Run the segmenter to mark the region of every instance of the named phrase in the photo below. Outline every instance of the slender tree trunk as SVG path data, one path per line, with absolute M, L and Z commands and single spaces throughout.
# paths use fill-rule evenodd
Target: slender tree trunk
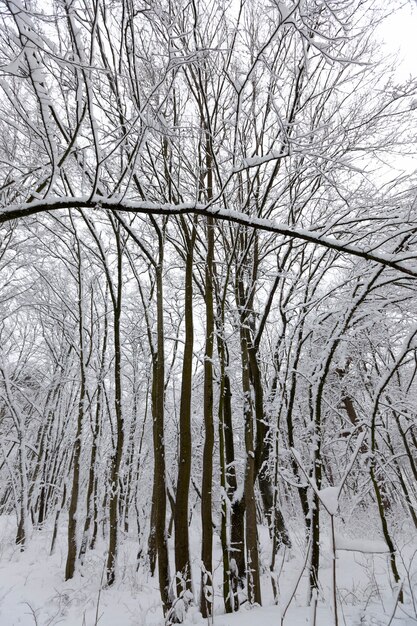
M 414 524 L 416 531 L 417 529 L 417 515 L 413 505 L 412 499 L 410 495 L 409 490 L 404 479 L 402 468 L 399 462 L 397 461 L 394 448 L 388 430 L 386 434 L 388 449 L 390 450 L 392 461 L 392 463 L 401 486 L 407 506 L 409 512 Z
M 117 283 L 116 292 L 112 295 L 114 322 L 114 356 L 115 360 L 114 369 L 115 397 L 116 435 L 115 449 L 112 455 L 110 473 L 109 529 L 109 543 L 107 563 L 107 584 L 112 585 L 115 580 L 115 571 L 118 545 L 119 503 L 120 490 L 119 485 L 120 469 L 124 445 L 124 422 L 122 410 L 121 352 L 121 333 L 120 328 L 122 304 L 122 252 L 119 226 L 115 226 L 112 222 L 116 238 L 117 252 Z
M 154 221 L 157 230 L 159 243 L 159 259 L 156 268 L 157 327 L 157 347 L 155 371 L 156 379 L 153 403 L 153 428 L 154 450 L 155 512 L 155 539 L 158 562 L 159 585 L 164 614 L 166 615 L 171 607 L 169 566 L 166 531 L 166 487 L 165 464 L 164 419 L 165 375 L 164 350 L 163 287 L 163 234 Z
M 246 516 L 245 532 L 247 564 L 246 566 L 247 578 L 248 599 L 251 604 L 256 603 L 261 605 L 261 595 L 259 569 L 259 560 L 257 538 L 257 523 L 255 493 L 254 489 L 255 475 L 255 455 L 253 425 L 254 419 L 253 414 L 249 368 L 249 362 L 246 329 L 241 328 L 242 374 L 242 383 L 244 398 L 245 447 L 246 451 L 245 483 L 244 485 Z
M 290 379 L 290 389 L 286 417 L 288 444 L 290 449 L 295 447 L 293 419 L 294 408 L 296 395 L 297 383 L 296 373 L 301 353 L 301 341 L 303 329 L 303 324 L 301 324 L 297 335 L 297 347 Z M 308 491 L 308 487 L 298 487 L 298 493 L 306 527 L 307 540 L 310 532 L 311 522 L 309 512 Z M 294 476 L 299 484 L 303 482 L 298 465 L 291 455 L 291 464 Z
M 245 550 L 245 531 L 244 518 L 245 508 L 243 495 L 237 498 L 237 485 L 234 444 L 230 379 L 227 370 L 229 363 L 227 347 L 224 336 L 224 303 L 218 298 L 217 305 L 216 326 L 217 350 L 220 367 L 219 431 L 220 453 L 221 484 L 224 489 L 222 503 L 221 531 L 223 560 L 223 595 L 226 613 L 230 613 L 239 610 L 239 588 L 243 587 L 246 569 Z
M 90 548 L 92 551 L 94 548 L 96 543 L 98 531 L 98 478 L 96 474 L 94 482 L 94 487 L 92 499 L 93 503 L 93 511 L 92 516 L 93 522 L 93 526 L 91 535 Z
M 207 218 L 207 251 L 205 275 L 206 334 L 205 341 L 204 382 L 204 418 L 205 434 L 203 456 L 202 494 L 201 507 L 202 533 L 202 567 L 200 601 L 200 609 L 203 617 L 211 617 L 213 612 L 213 571 L 212 560 L 213 538 L 212 515 L 212 491 L 213 469 L 214 433 L 213 410 L 213 358 L 214 336 L 213 267 L 214 243 L 213 218 Z M 209 168 L 209 198 L 212 194 L 211 160 L 208 156 Z
M 218 413 L 219 419 L 219 446 L 220 468 L 222 497 L 221 502 L 221 539 L 223 563 L 223 595 L 226 614 L 238 609 L 235 606 L 231 570 L 231 562 L 230 541 L 228 535 L 228 528 L 230 525 L 230 504 L 228 480 L 228 469 L 226 453 L 225 428 L 225 418 L 226 404 L 229 400 L 226 397 L 226 377 L 225 366 L 224 347 L 219 349 L 220 371 L 220 388 Z
M 156 533 L 157 513 L 157 488 L 155 479 L 153 483 L 152 494 L 152 498 L 150 518 L 150 528 L 148 540 L 148 545 L 147 549 L 149 565 L 151 576 L 154 576 L 156 567 L 157 559 Z M 153 399 L 153 407 L 155 401 Z M 155 381 L 156 379 L 156 373 L 155 375 Z
M 24 550 L 27 537 L 28 498 L 27 466 L 26 455 L 26 443 L 24 431 L 25 427 L 22 415 L 19 415 L 20 429 L 18 433 L 19 447 L 18 457 L 19 461 L 20 496 L 20 503 L 19 520 L 16 537 L 16 544 L 20 546 L 20 551 Z
M 384 539 L 390 552 L 390 564 L 393 577 L 396 584 L 400 583 L 400 577 L 396 561 L 395 548 L 388 526 L 383 496 L 381 493 L 378 477 L 377 463 L 376 459 L 377 443 L 376 439 L 377 433 L 376 420 L 378 408 L 379 396 L 375 403 L 371 421 L 371 447 L 371 458 L 369 468 L 371 481 L 372 483 L 377 504 Z M 402 588 L 398 596 L 398 601 L 402 604 L 404 600 Z
M 217 343 L 220 368 L 219 428 L 221 484 L 223 492 L 222 497 L 221 534 L 223 560 L 223 593 L 226 613 L 237 611 L 239 607 L 238 589 L 243 585 L 245 574 L 244 523 L 244 508 L 243 495 L 240 499 L 234 500 L 237 488 L 232 417 L 230 378 L 227 372 L 229 364 L 227 348 L 224 337 L 224 306 L 218 301 L 216 322 L 217 326 Z
M 133 487 L 132 485 L 134 468 L 133 464 L 135 448 L 135 437 L 138 411 L 137 410 L 137 396 L 136 392 L 137 382 L 136 380 L 137 376 L 137 368 L 134 366 L 133 377 L 133 407 L 131 423 L 130 427 L 128 448 L 126 456 L 127 460 L 127 474 L 125 480 L 125 490 L 126 494 L 124 499 L 123 520 L 124 533 L 129 533 L 129 523 L 130 505 Z M 135 356 L 135 362 L 136 360 L 136 354 Z
M 64 483 L 62 498 L 61 504 L 57 508 L 55 515 L 55 517 L 52 537 L 50 551 L 50 555 L 53 555 L 55 551 L 56 537 L 57 539 L 59 518 L 63 507 L 65 505 L 67 485 Z
M 257 533 L 257 521 L 255 491 L 256 469 L 256 458 L 254 440 L 254 409 L 253 404 L 254 400 L 253 387 L 251 383 L 251 371 L 250 358 L 251 334 L 253 323 L 251 316 L 253 309 L 253 291 L 250 286 L 247 290 L 244 283 L 244 274 L 248 272 L 248 268 L 240 266 L 235 285 L 237 303 L 241 313 L 239 326 L 242 369 L 243 410 L 244 418 L 245 446 L 246 454 L 244 484 L 244 498 L 242 503 L 245 511 L 246 572 L 248 599 L 251 604 L 256 603 L 261 605 L 261 598 Z M 240 234 L 240 250 L 245 254 L 247 242 L 245 233 Z
M 183 221 L 184 236 L 187 241 L 187 246 L 185 280 L 185 337 L 183 361 L 179 424 L 179 445 L 178 476 L 175 503 L 174 517 L 175 521 L 175 559 L 177 596 L 180 597 L 186 590 L 192 595 L 192 586 L 189 547 L 188 515 L 189 511 L 189 490 L 191 470 L 191 406 L 192 384 L 192 371 L 194 336 L 193 319 L 193 253 L 195 237 L 195 226 L 191 238 L 186 230 L 187 226 Z
M 255 477 L 257 476 L 266 519 L 268 523 L 271 538 L 277 537 L 274 543 L 276 550 L 282 543 L 290 547 L 291 543 L 281 510 L 279 508 L 274 497 L 274 488 L 273 479 L 269 472 L 269 461 L 272 449 L 270 435 L 270 430 L 269 421 L 264 406 L 264 395 L 256 348 L 252 342 L 248 349 L 248 355 L 250 367 L 250 376 L 254 394 L 256 422 Z
M 9 375 L 7 369 L 0 364 L 0 371 L 2 375 L 5 391 L 5 400 L 12 417 L 18 440 L 18 476 L 20 487 L 18 496 L 14 486 L 13 489 L 16 501 L 16 510 L 18 519 L 18 523 L 16 535 L 16 544 L 20 546 L 21 551 L 25 550 L 25 545 L 27 538 L 27 530 L 29 507 L 28 477 L 25 428 L 26 430 L 25 417 L 18 404 L 14 402 L 13 395 L 10 385 Z M 12 484 L 14 483 L 12 477 Z M 5 458 L 7 459 L 6 453 Z
M 311 511 L 310 515 L 311 523 L 310 529 L 311 537 L 311 553 L 309 583 L 310 602 L 314 594 L 313 590 L 319 591 L 320 544 L 320 500 L 316 493 L 314 492 L 310 509 Z M 322 428 L 321 407 L 325 376 L 323 376 L 319 384 L 315 404 L 315 408 L 313 417 L 314 421 L 314 427 L 312 444 L 313 452 L 313 466 L 312 471 L 314 480 L 318 490 L 321 490 L 322 478 L 322 459 L 321 455 L 322 435 Z
M 96 521 L 95 511 L 95 487 L 97 483 L 96 470 L 96 463 L 98 447 L 98 441 L 100 430 L 100 426 L 102 403 L 102 382 L 105 366 L 105 359 L 107 344 L 107 335 L 108 331 L 107 316 L 107 307 L 105 307 L 104 324 L 104 333 L 98 384 L 95 412 L 95 419 L 92 430 L 92 441 L 90 459 L 89 476 L 86 501 L 86 515 L 79 556 L 81 564 L 87 549 L 91 524 L 92 521 Z M 90 543 L 90 547 L 94 546 L 93 539 Z
M 213 567 L 212 562 L 213 540 L 212 505 L 213 459 L 214 443 L 213 394 L 213 362 L 214 340 L 214 302 L 213 279 L 214 244 L 214 225 L 212 217 L 208 217 L 206 223 L 207 249 L 205 271 L 205 304 L 206 322 L 204 368 L 204 439 L 201 502 L 202 541 L 201 555 L 202 565 L 200 595 L 200 609 L 203 616 L 209 618 L 213 613 Z M 202 123 L 205 130 L 205 142 L 206 192 L 207 201 L 211 202 L 213 198 L 213 147 L 208 119 Z M 205 112 L 208 113 L 205 89 L 203 87 L 202 76 L 199 74 L 205 105 Z
M 65 572 L 65 580 L 73 579 L 77 554 L 77 513 L 79 496 L 80 476 L 81 442 L 82 429 L 84 420 L 86 389 L 85 358 L 84 337 L 83 290 L 82 281 L 81 250 L 79 241 L 77 237 L 78 259 L 78 305 L 79 347 L 80 371 L 80 392 L 78 408 L 77 429 L 74 443 L 73 462 L 73 471 L 71 495 L 70 499 L 68 521 L 68 548 Z
M 390 534 L 387 521 L 383 499 L 376 474 L 375 466 L 376 464 L 373 458 L 370 465 L 370 475 L 377 503 L 384 539 L 388 547 L 390 554 L 390 565 L 394 580 L 397 585 L 400 581 L 400 577 L 396 562 L 395 551 L 395 547 Z M 403 603 L 403 594 L 400 590 L 399 598 L 399 602 Z

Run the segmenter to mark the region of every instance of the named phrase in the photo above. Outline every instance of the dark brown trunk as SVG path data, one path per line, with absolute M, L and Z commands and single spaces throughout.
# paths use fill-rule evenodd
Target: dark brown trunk
M 194 339 L 193 316 L 193 252 L 195 237 L 195 226 L 191 238 L 186 231 L 186 225 L 184 225 L 184 235 L 188 246 L 186 258 L 185 287 L 185 338 L 183 359 L 179 427 L 179 445 L 178 476 L 175 503 L 174 517 L 175 521 L 175 558 L 177 597 L 182 596 L 186 590 L 192 595 L 191 565 L 190 567 L 188 522 L 189 506 L 189 492 L 191 469 L 191 408 L 193 351 Z
M 155 539 L 158 562 L 158 569 L 159 585 L 164 615 L 168 612 L 171 607 L 169 566 L 166 531 L 166 487 L 165 464 L 164 423 L 165 385 L 164 343 L 163 294 L 163 236 L 161 231 L 154 221 L 157 230 L 159 243 L 159 259 L 156 269 L 157 327 L 157 348 L 154 372 L 156 378 L 152 409 L 153 413 L 154 466 L 155 496 Z
M 117 556 L 118 542 L 119 506 L 119 477 L 124 445 L 124 422 L 122 410 L 121 352 L 121 336 L 120 329 L 122 298 L 122 251 L 119 226 L 116 227 L 112 220 L 117 246 L 117 284 L 116 291 L 112 291 L 112 298 L 114 321 L 114 372 L 116 429 L 115 449 L 111 458 L 109 500 L 109 543 L 107 563 L 107 584 L 112 585 L 115 580 L 115 572 Z
M 65 580 L 69 580 L 74 576 L 75 566 L 77 555 L 77 516 L 80 476 L 81 440 L 82 429 L 84 418 L 84 406 L 86 395 L 85 359 L 84 348 L 84 329 L 83 298 L 81 256 L 80 244 L 77 238 L 78 260 L 78 316 L 80 373 L 80 391 L 76 434 L 74 443 L 73 462 L 73 472 L 71 496 L 70 500 L 68 520 L 68 549 L 65 572 Z
M 245 529 L 246 551 L 246 566 L 248 599 L 251 604 L 261 604 L 261 597 L 259 567 L 259 561 L 257 537 L 257 527 L 256 504 L 254 488 L 255 478 L 255 457 L 253 425 L 254 420 L 251 396 L 251 389 L 249 373 L 249 360 L 246 333 L 245 329 L 241 328 L 242 374 L 242 385 L 244 397 L 244 415 L 245 437 L 246 461 L 245 473 L 244 494 L 246 517 Z

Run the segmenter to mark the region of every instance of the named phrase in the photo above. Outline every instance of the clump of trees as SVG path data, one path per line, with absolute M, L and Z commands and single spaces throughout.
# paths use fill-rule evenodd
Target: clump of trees
M 271 543 L 270 579 L 278 602 L 277 555 L 284 545 L 291 549 L 289 518 L 295 517 L 305 529 L 310 595 L 314 603 L 319 591 L 321 511 L 335 513 L 323 495 L 325 488 L 342 486 L 346 501 L 375 509 L 388 550 L 393 581 L 400 582 L 391 511 L 401 509 L 417 529 L 416 497 L 415 338 L 416 220 L 413 178 L 392 167 L 394 158 L 407 155 L 415 139 L 415 82 L 396 85 L 393 68 L 379 58 L 375 30 L 388 9 L 381 3 L 351 0 L 226 2 L 222 0 L 162 1 L 5 0 L 0 33 L 1 67 L 0 135 L 1 309 L 0 410 L 1 422 L 0 513 L 17 513 L 16 541 L 24 550 L 31 526 L 53 525 L 52 553 L 59 525 L 67 524 L 68 544 L 65 579 L 72 578 L 102 531 L 108 545 L 106 579 L 111 586 L 117 577 L 117 555 L 120 533 L 137 533 L 139 549 L 152 573 L 158 572 L 162 606 L 168 623 L 181 621 L 190 603 L 198 603 L 204 617 L 213 615 L 213 540 L 221 539 L 224 610 L 237 611 L 242 598 L 262 604 L 257 525 L 267 525 Z M 202 534 L 199 597 L 194 597 L 189 536 L 190 518 L 199 512 Z M 167 539 L 173 534 L 175 571 L 170 573 Z

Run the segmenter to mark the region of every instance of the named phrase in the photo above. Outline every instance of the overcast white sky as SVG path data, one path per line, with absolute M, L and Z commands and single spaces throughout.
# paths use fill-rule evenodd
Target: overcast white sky
M 417 77 L 417 2 L 414 0 L 408 0 L 403 8 L 390 17 L 380 29 L 381 36 L 393 51 L 399 50 L 398 79 L 408 79 L 410 76 Z

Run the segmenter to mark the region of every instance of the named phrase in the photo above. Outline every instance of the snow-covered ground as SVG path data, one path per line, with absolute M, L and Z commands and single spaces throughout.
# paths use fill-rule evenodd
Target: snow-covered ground
M 99 544 L 97 549 L 87 555 L 82 574 L 78 572 L 73 580 L 64 582 L 66 550 L 65 525 L 62 521 L 55 554 L 49 557 L 51 531 L 47 529 L 33 531 L 27 550 L 22 553 L 14 546 L 15 520 L 11 517 L 0 519 L 0 626 L 96 626 L 161 626 L 163 622 L 156 579 L 151 578 L 145 566 L 136 567 L 137 544 L 134 538 L 126 537 L 122 540 L 119 557 L 118 582 L 110 589 L 102 588 L 105 557 L 105 544 Z M 417 542 L 410 529 L 403 531 L 403 544 L 399 546 L 406 601 L 404 607 L 397 605 L 394 617 L 391 621 L 396 603 L 396 592 L 391 585 L 386 554 L 369 554 L 353 551 L 340 551 L 337 561 L 337 576 L 339 625 L 350 626 L 409 626 L 417 624 L 417 556 L 413 557 Z M 266 567 L 263 577 L 263 607 L 251 608 L 245 603 L 239 613 L 232 615 L 222 615 L 221 578 L 220 566 L 215 570 L 216 612 L 213 622 L 217 626 L 280 626 L 282 613 L 298 579 L 303 561 L 303 543 L 297 533 L 293 532 L 293 550 L 280 558 L 278 569 L 282 567 L 279 579 L 281 606 L 274 606 L 269 574 Z M 318 603 L 316 626 L 330 626 L 335 623 L 331 607 L 331 556 L 328 542 L 324 540 L 321 575 L 322 597 Z M 283 621 L 284 626 L 304 626 L 312 623 L 310 610 L 306 606 L 306 576 L 303 577 Z M 207 624 L 195 607 L 190 607 L 186 624 Z M 366 521 L 352 536 L 357 540 L 362 539 L 360 547 L 365 548 L 372 537 L 366 537 Z M 192 528 L 191 549 L 197 555 L 200 538 L 198 529 Z M 261 541 L 265 548 L 262 553 L 266 565 L 268 561 L 264 529 L 260 527 Z M 194 562 L 194 583 L 199 584 L 198 558 Z

